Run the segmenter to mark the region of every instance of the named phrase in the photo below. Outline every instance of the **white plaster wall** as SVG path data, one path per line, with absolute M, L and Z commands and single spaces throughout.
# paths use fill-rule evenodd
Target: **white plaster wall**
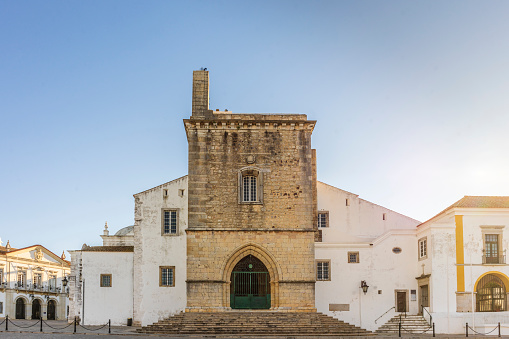
M 97 325 L 106 324 L 110 318 L 112 325 L 127 325 L 127 319 L 133 317 L 133 252 L 92 252 L 82 251 L 83 275 L 84 286 L 82 291 L 83 295 L 83 306 L 85 308 L 81 310 L 81 318 L 84 324 L 89 325 Z M 100 274 L 112 274 L 112 287 L 100 287 Z
M 323 236 L 323 242 L 340 243 L 349 243 L 368 242 L 376 238 L 386 232 L 393 229 L 414 229 L 420 222 L 408 217 L 383 207 L 359 198 L 357 195 L 320 182 L 317 182 L 317 191 L 318 211 L 329 211 L 329 228 L 321 228 Z M 349 199 L 349 206 L 346 206 L 346 199 Z M 387 214 L 384 221 L 383 218 L 383 213 Z
M 395 289 L 407 290 L 409 309 L 410 313 L 416 314 L 418 310 L 417 301 L 410 301 L 410 290 L 417 290 L 417 282 L 415 278 L 418 274 L 415 263 L 417 259 L 416 240 L 414 230 L 401 230 L 386 234 L 371 245 L 367 244 L 341 244 L 315 243 L 316 259 L 331 259 L 331 281 L 316 281 L 316 306 L 318 311 L 369 330 L 375 330 L 382 325 L 394 315 L 395 311 L 391 311 L 375 323 L 376 319 L 396 304 Z M 356 264 L 347 262 L 347 251 L 358 251 L 360 256 L 360 263 Z M 350 311 L 329 311 L 329 304 L 349 304 Z M 365 280 L 369 286 L 368 292 L 364 295 L 360 288 L 361 280 Z M 393 247 L 400 247 L 402 251 L 399 255 L 392 252 Z M 382 293 L 378 294 L 379 289 Z
M 101 236 L 103 240 L 103 246 L 134 246 L 134 234 L 135 233 L 123 236 L 114 236 L 116 235 L 110 236 Z
M 509 248 L 509 216 L 507 213 L 493 212 L 489 215 L 483 214 L 474 214 L 464 213 L 463 220 L 464 263 L 466 264 L 465 269 L 465 291 L 473 291 L 476 282 L 482 274 L 492 271 L 496 271 L 509 276 L 509 267 L 504 265 L 498 265 L 494 264 L 490 265 L 482 264 L 483 247 L 484 248 L 481 226 L 504 226 L 502 234 L 502 248 L 500 248 L 501 254 L 505 254 L 507 263 L 507 253 L 503 250 Z
M 456 312 L 457 271 L 456 258 L 456 227 L 453 214 L 463 215 L 463 231 L 465 292 L 471 292 L 475 283 L 482 274 L 493 271 L 499 272 L 509 277 L 509 267 L 505 265 L 482 265 L 482 259 L 483 239 L 481 226 L 505 226 L 503 233 L 503 248 L 506 249 L 509 243 L 508 237 L 509 217 L 505 211 L 470 210 L 464 211 L 460 210 L 433 221 L 425 226 L 426 231 L 418 233 L 418 238 L 424 235 L 431 236 L 431 243 L 428 239 L 428 250 L 431 255 L 432 274 L 430 278 L 430 294 L 431 310 L 437 333 L 465 333 L 465 326 L 467 322 L 479 332 L 488 332 L 501 322 L 502 326 L 502 334 L 509 334 L 509 312 Z
M 6 301 L 6 294 L 4 289 L 1 293 L 0 291 L 0 301 L 3 305 L 3 309 L 0 313 L 0 318 L 4 318 L 6 314 L 6 306 L 7 308 Z
M 134 302 L 136 306 L 134 316 L 134 324 L 148 325 L 184 310 L 186 305 L 186 242 L 188 187 L 187 175 L 185 176 L 147 191 L 135 195 L 135 239 L 134 262 L 135 271 Z M 173 208 L 178 209 L 178 235 L 161 235 L 161 212 L 163 208 Z M 159 266 L 175 266 L 175 287 L 159 287 Z M 163 197 L 164 190 L 168 190 L 168 197 Z M 185 194 L 181 197 L 178 192 L 183 189 Z
M 438 228 L 431 228 L 431 235 L 428 239 L 428 252 L 432 259 L 432 273 L 430 279 L 430 300 L 431 312 L 456 312 L 456 293 L 457 287 L 455 230 L 454 224 L 448 225 L 443 224 Z

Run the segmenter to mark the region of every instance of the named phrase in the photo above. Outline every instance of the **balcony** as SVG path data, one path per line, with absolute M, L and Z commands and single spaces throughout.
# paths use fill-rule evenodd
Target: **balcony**
M 44 285 L 40 285 L 28 283 L 29 284 L 19 284 L 18 282 L 12 283 L 8 283 L 4 282 L 0 284 L 0 288 L 3 289 L 14 289 L 19 291 L 23 291 L 39 293 L 54 293 L 56 294 L 61 293 L 62 289 L 63 288 L 59 287 Z M 65 293 L 65 290 L 62 292 Z
M 491 255 L 483 254 L 482 259 L 482 263 L 485 264 L 506 264 L 506 258 L 505 254 L 503 255 Z

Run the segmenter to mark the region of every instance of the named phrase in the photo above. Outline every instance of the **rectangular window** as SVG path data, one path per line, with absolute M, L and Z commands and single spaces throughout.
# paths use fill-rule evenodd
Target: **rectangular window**
M 0 302 L 0 314 L 3 314 L 3 302 Z
M 419 259 L 422 259 L 427 257 L 427 238 L 425 237 L 420 239 L 419 238 L 418 245 L 419 255 Z
M 316 280 L 319 281 L 329 281 L 330 279 L 330 260 L 318 260 L 320 261 L 316 261 Z
M 33 285 L 35 289 L 41 288 L 42 286 L 42 274 L 38 273 L 35 273 L 33 276 Z
M 112 285 L 112 275 L 110 274 L 101 274 L 100 277 L 100 287 L 111 287 Z
M 177 234 L 177 211 L 175 210 L 163 210 L 163 222 L 162 233 L 164 234 L 168 234 L 173 235 Z
M 359 263 L 359 252 L 348 252 L 348 263 Z
M 56 289 L 56 277 L 55 275 L 51 275 L 49 278 L 48 282 L 49 284 L 50 291 L 55 291 Z
M 243 201 L 248 202 L 256 202 L 257 200 L 257 176 L 248 175 L 247 176 L 243 176 Z
M 238 203 L 252 203 L 254 204 L 263 203 L 263 173 L 253 168 L 248 168 L 238 172 Z
M 160 279 L 159 279 L 161 288 L 162 287 L 174 287 L 175 285 L 175 267 L 173 266 L 161 266 L 160 269 Z
M 3 268 L 0 268 L 0 286 L 3 282 L 4 284 L 4 281 Z
M 318 214 L 318 228 L 324 228 L 329 227 L 329 212 L 325 211 L 320 211 Z
M 17 275 L 17 286 L 19 287 L 23 287 L 25 286 L 26 276 L 26 272 L 20 271 Z
M 497 234 L 485 234 L 485 257 L 486 255 L 485 262 L 488 263 L 499 263 L 499 235 Z

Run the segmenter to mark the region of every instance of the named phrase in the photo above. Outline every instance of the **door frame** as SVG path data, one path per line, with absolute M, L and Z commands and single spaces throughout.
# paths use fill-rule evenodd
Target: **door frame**
M 26 319 L 26 311 L 27 303 L 25 299 L 21 297 L 18 297 L 15 301 L 15 319 Z M 18 318 L 18 302 L 20 300 L 22 303 L 22 307 L 20 311 L 21 314 L 19 314 L 21 316 L 23 316 L 23 318 Z
M 232 280 L 233 292 L 230 297 L 231 305 L 229 306 L 233 309 L 270 309 L 271 303 L 270 278 L 270 274 L 267 272 L 260 272 L 238 271 L 232 271 Z M 248 301 L 249 307 L 242 307 L 239 305 L 237 305 L 237 300 L 235 288 L 236 285 L 235 280 L 238 274 L 246 274 L 249 278 L 249 283 L 250 285 L 248 289 L 250 293 L 246 294 L 248 295 L 239 296 L 239 298 L 242 298 L 246 301 Z M 252 294 L 251 285 L 253 276 L 258 275 L 264 275 L 266 280 L 264 285 L 267 293 L 263 297 Z M 265 306 L 261 307 L 253 307 L 255 303 L 255 299 L 259 302 L 264 300 Z
M 398 311 L 398 293 L 405 293 L 405 312 L 408 313 L 409 311 L 409 290 L 407 289 L 396 289 L 394 290 L 395 304 L 395 308 L 397 313 Z M 404 312 L 400 312 L 398 313 L 402 313 Z
M 47 317 L 46 315 L 47 320 L 56 320 L 56 314 L 57 304 L 55 300 L 51 299 L 50 299 L 47 304 Z M 50 313 L 50 309 L 51 309 L 50 305 L 53 305 L 53 311 L 54 312 Z M 49 316 L 52 315 L 52 317 Z
M 40 319 L 40 318 L 42 315 L 42 304 L 41 300 L 40 300 L 36 298 L 36 299 L 33 300 L 31 306 L 31 319 Z M 37 310 L 39 314 L 39 317 L 37 317 Z M 33 307 L 37 307 L 38 304 L 38 309 L 37 309 Z M 34 316 L 35 313 L 35 318 Z
M 428 311 L 431 312 L 431 307 L 432 303 L 431 294 L 430 275 L 430 274 L 426 275 L 423 275 L 419 277 L 416 278 L 418 283 L 418 294 L 419 292 L 418 300 L 419 304 L 418 305 L 418 314 L 422 314 L 421 303 L 422 305 L 421 286 L 427 285 L 428 287 Z

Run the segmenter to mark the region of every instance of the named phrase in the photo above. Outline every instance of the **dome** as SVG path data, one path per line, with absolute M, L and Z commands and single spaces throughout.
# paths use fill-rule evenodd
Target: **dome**
M 115 236 L 123 236 L 131 234 L 133 234 L 134 229 L 134 225 L 130 225 L 132 226 L 128 226 L 121 229 L 115 233 Z

